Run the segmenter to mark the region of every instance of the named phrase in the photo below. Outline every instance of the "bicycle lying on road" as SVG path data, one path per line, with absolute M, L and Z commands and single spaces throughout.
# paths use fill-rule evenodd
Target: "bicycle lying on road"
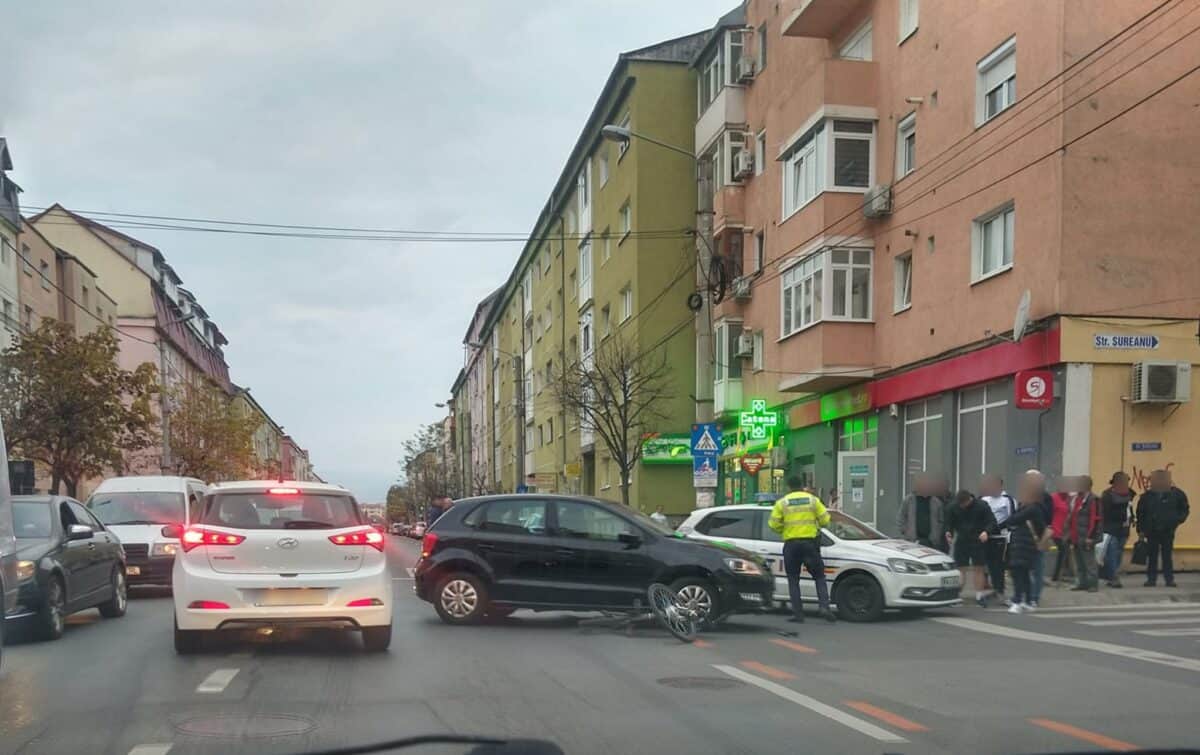
M 601 628 L 624 629 L 631 637 L 634 624 L 655 621 L 682 642 L 690 643 L 695 640 L 700 620 L 695 611 L 682 602 L 668 586 L 660 583 L 652 583 L 647 590 L 647 604 L 643 605 L 640 600 L 635 601 L 634 605 L 627 610 L 615 611 L 605 611 L 601 617 L 581 620 L 579 624 L 580 628 Z

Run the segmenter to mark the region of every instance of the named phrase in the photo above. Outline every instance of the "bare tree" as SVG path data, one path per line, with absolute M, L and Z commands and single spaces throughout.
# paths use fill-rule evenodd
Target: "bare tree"
M 656 430 L 659 423 L 666 419 L 663 407 L 672 397 L 670 390 L 670 372 L 663 349 L 651 349 L 643 354 L 624 334 L 614 333 L 596 347 L 593 353 L 581 359 L 570 358 L 561 364 L 552 388 L 554 396 L 566 412 L 577 414 L 583 428 L 590 429 L 603 444 L 619 468 L 622 503 L 628 506 L 632 471 L 641 457 L 644 436 Z

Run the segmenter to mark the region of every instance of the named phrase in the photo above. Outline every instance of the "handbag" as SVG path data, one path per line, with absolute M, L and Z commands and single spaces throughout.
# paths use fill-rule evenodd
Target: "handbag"
M 1109 548 L 1113 543 L 1113 536 L 1108 533 L 1104 533 L 1101 539 L 1096 545 L 1094 551 L 1095 562 L 1098 566 L 1103 567 L 1105 562 L 1106 555 Z
M 1148 545 L 1145 540 L 1139 538 L 1134 546 L 1130 562 L 1134 565 L 1145 566 L 1148 562 Z
M 1038 551 L 1043 552 L 1048 551 L 1053 543 L 1053 533 L 1050 527 L 1045 527 L 1041 536 L 1038 536 L 1032 522 L 1026 521 L 1027 526 L 1033 538 L 1036 547 Z

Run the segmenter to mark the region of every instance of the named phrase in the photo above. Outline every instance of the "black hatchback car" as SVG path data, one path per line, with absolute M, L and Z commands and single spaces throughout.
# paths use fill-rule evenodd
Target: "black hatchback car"
M 623 506 L 593 498 L 537 494 L 517 494 L 470 498 L 457 501 L 424 535 L 421 557 L 415 569 L 415 591 L 420 598 L 433 604 L 443 621 L 454 624 L 475 622 L 485 616 L 504 616 L 521 607 L 542 610 L 619 610 L 644 600 L 650 583 L 669 584 L 682 600 L 712 624 L 731 613 L 769 607 L 773 589 L 773 579 L 757 555 L 738 549 L 682 538 L 646 516 Z

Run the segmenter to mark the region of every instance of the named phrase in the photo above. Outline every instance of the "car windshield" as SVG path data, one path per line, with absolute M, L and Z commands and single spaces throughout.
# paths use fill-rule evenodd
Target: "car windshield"
M 213 496 L 204 511 L 199 523 L 242 529 L 331 529 L 355 526 L 363 523 L 357 504 L 351 496 L 308 493 L 273 494 L 263 493 L 221 493 Z
M 51 510 L 48 499 L 26 500 L 14 499 L 13 506 L 13 519 L 15 536 L 19 539 L 44 539 L 50 537 L 52 533 Z
M 108 526 L 141 524 L 148 525 L 163 525 L 184 522 L 184 494 L 172 492 L 146 492 L 103 492 L 94 494 L 86 505 L 100 521 Z
M 841 511 L 830 511 L 830 522 L 825 528 L 838 539 L 852 541 L 885 539 L 887 536 Z

